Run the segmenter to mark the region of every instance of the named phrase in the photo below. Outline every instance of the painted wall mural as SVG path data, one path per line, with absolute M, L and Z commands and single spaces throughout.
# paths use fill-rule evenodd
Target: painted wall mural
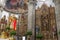
M 28 0 L 25 1 L 25 0 L 8 0 L 6 1 L 5 10 L 13 12 L 12 11 L 16 11 L 20 9 L 27 10 L 28 9 L 27 2 L 28 2 Z M 12 11 L 11 10 L 12 10 Z

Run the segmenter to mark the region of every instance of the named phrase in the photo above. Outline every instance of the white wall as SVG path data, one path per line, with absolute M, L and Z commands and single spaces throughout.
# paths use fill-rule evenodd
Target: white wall
M 4 11 L 0 13 L 1 15 L 0 14 L 1 19 L 4 15 L 6 15 L 6 19 L 8 19 L 9 15 L 9 12 Z
M 55 3 L 54 5 L 53 0 L 37 0 L 36 10 L 38 7 L 41 7 L 43 3 L 47 4 L 47 6 L 53 5 L 51 6 L 55 7 Z
M 5 14 L 6 16 L 7 21 L 8 20 L 9 14 L 10 12 L 4 11 L 2 12 L 0 12 L 0 18 L 2 18 Z M 15 15 L 18 19 L 18 15 L 15 14 Z M 13 15 L 11 12 L 11 16 Z

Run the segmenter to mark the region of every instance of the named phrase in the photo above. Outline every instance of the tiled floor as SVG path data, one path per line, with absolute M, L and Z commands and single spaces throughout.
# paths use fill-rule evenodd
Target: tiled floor
M 4 39 L 0 38 L 0 40 L 10 40 L 8 39 Z

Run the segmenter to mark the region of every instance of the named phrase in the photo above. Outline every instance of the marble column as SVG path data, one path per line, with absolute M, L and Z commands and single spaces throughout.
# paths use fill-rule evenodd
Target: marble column
M 60 3 L 58 3 L 58 0 L 56 0 L 55 3 L 55 8 L 56 18 L 57 30 L 58 36 L 58 40 L 60 40 L 60 36 L 58 32 L 60 31 Z
M 31 39 L 34 40 L 36 39 L 34 39 L 35 35 L 35 1 L 29 1 L 28 6 L 28 31 L 32 31 L 33 34 Z
M 32 26 L 32 16 L 33 8 L 33 4 L 29 3 L 28 4 L 28 30 L 31 30 Z

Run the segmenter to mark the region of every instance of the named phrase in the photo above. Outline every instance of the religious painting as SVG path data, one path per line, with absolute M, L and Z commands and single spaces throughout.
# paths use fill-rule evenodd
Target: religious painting
M 28 9 L 28 8 L 27 4 L 28 0 L 24 1 L 26 0 L 8 0 L 6 1 L 5 10 L 13 12 L 18 11 L 22 9 L 24 10 L 24 11 Z
M 12 17 L 11 15 L 8 19 L 10 28 L 14 30 L 16 30 L 16 29 L 17 25 L 16 27 L 17 23 L 17 16 L 16 18 L 14 14 Z

